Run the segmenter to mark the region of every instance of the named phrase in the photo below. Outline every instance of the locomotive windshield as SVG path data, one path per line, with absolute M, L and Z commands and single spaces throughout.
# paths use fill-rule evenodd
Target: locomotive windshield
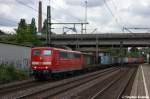
M 39 56 L 40 54 L 40 50 L 34 50 L 32 54 L 34 56 Z
M 44 50 L 43 54 L 44 52 L 44 56 L 50 56 L 51 54 L 51 50 Z

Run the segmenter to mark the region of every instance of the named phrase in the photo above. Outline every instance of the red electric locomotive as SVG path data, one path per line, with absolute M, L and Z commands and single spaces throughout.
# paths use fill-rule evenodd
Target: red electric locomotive
M 33 72 L 34 77 L 37 78 L 46 77 L 46 76 L 50 77 L 52 75 L 50 74 L 56 73 L 72 71 L 77 70 L 82 70 L 84 68 L 88 68 L 84 66 L 86 65 L 87 66 L 94 63 L 94 59 L 92 55 L 86 54 L 84 54 L 78 51 L 66 50 L 57 48 L 45 47 L 35 47 L 37 48 L 32 48 L 31 54 L 32 52 L 31 59 L 31 68 Z

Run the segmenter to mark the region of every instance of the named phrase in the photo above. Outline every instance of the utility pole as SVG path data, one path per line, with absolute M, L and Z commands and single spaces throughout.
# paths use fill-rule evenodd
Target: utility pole
M 38 15 L 39 13 L 38 18 L 38 32 L 41 33 L 42 31 L 42 3 L 43 2 L 39 1 L 39 11 Z
M 51 33 L 52 35 L 51 30 L 51 6 L 49 6 L 51 5 L 47 6 L 47 29 L 48 27 L 47 34 L 47 45 L 50 46 L 51 44 Z
M 87 22 L 87 4 L 88 4 L 87 0 L 85 2 L 85 23 L 88 23 Z M 85 35 L 87 32 L 87 25 L 85 24 Z
M 47 33 L 46 38 L 47 44 L 48 46 L 52 45 L 52 40 L 51 39 L 52 33 L 51 28 L 52 30 L 52 25 L 55 24 L 56 26 L 56 24 L 60 25 L 64 25 L 68 24 L 69 25 L 73 24 L 74 25 L 74 29 L 75 29 L 75 25 L 81 25 L 81 30 L 83 33 L 83 25 L 87 26 L 85 25 L 90 23 L 87 22 L 87 14 L 86 15 L 85 22 L 75 22 L 77 23 L 73 22 L 67 23 L 69 22 L 63 23 L 52 23 L 51 20 L 51 5 L 48 6 L 47 7 Z M 86 2 L 86 10 L 87 8 L 87 0 Z M 87 11 L 85 12 L 87 13 Z M 50 0 L 49 1 L 50 3 Z M 63 30 L 64 32 L 64 29 Z M 86 30 L 86 29 L 85 28 L 85 30 Z M 78 46 L 79 48 L 79 45 Z
M 83 34 L 83 24 L 81 24 L 81 34 Z
M 80 48 L 79 47 L 79 42 L 77 34 L 77 31 L 75 35 L 76 37 L 76 49 Z

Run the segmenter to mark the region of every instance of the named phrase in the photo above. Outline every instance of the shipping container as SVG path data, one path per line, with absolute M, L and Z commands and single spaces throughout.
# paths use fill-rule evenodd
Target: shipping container
M 101 61 L 99 62 L 103 65 L 107 65 L 112 64 L 112 57 L 108 56 L 101 56 Z

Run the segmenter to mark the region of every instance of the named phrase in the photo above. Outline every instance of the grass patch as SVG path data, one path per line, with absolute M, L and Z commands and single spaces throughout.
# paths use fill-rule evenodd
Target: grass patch
M 16 69 L 13 65 L 0 65 L 0 83 L 2 84 L 3 83 L 7 83 L 18 80 L 23 80 L 28 78 L 28 72 L 23 70 Z

